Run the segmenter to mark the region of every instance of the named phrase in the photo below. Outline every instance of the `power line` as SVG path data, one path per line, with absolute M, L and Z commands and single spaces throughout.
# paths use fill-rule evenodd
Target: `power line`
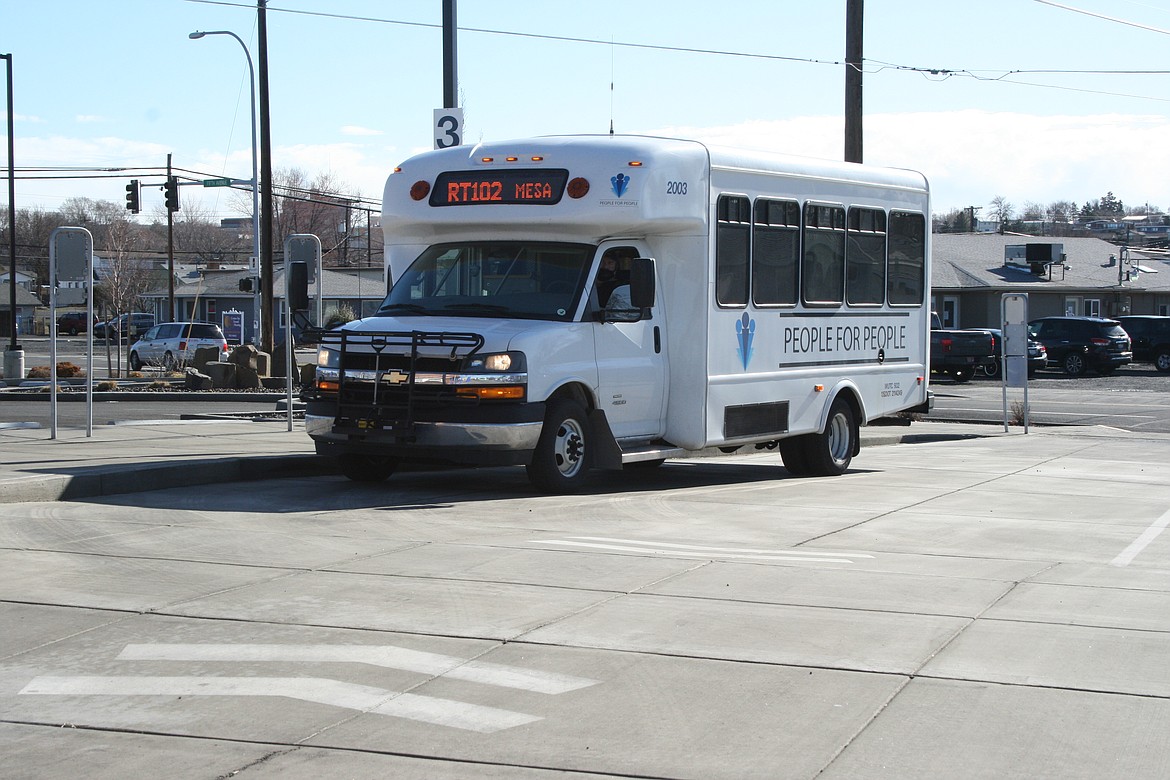
M 1023 74 L 1086 75 L 1170 75 L 1170 70 L 1056 69 L 1010 69 L 981 71 L 999 73 L 994 77 L 979 75 L 979 70 L 901 65 L 867 58 L 863 63 L 875 63 L 880 66 L 874 72 L 889 69 L 920 73 L 927 76 L 967 77 L 983 81 L 1000 81 L 1017 85 L 1170 103 L 1170 99 L 1100 90 L 1092 90 L 1009 80 L 1007 76 Z M 484 28 L 459 27 L 460 31 L 474 33 L 614 47 L 733 57 L 761 60 L 792 62 L 807 64 L 858 67 L 853 64 L 838 60 L 827 60 L 745 52 L 652 44 L 522 32 Z M 292 9 L 284 9 L 268 6 L 266 10 L 278 13 L 441 30 L 441 24 Z M 1084 11 L 1045 0 L 1034 0 L 1048 5 L 1159 33 L 1170 34 L 1164 30 Z M 255 5 L 227 0 L 184 0 L 184 2 L 252 9 Z

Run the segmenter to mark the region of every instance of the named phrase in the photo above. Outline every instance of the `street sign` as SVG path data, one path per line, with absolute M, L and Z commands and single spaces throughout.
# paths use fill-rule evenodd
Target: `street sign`
M 224 187 L 231 186 L 233 180 L 229 178 L 215 178 L 213 179 L 208 179 L 202 180 L 202 185 L 205 187 Z

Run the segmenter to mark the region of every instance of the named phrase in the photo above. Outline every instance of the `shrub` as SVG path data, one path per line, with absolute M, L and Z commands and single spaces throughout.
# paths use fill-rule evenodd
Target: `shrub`
M 356 317 L 354 310 L 347 304 L 341 304 L 337 308 L 327 312 L 322 327 L 329 329 L 334 328 L 354 320 Z

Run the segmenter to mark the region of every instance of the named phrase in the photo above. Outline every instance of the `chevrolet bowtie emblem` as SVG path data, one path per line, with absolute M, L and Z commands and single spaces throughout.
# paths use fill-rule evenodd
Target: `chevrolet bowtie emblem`
M 380 381 L 393 384 L 401 384 L 406 382 L 410 379 L 409 374 L 403 373 L 397 370 L 392 370 L 382 374 Z

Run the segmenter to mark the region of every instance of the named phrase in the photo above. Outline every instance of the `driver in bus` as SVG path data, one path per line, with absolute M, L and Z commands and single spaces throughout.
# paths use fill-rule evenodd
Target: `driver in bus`
M 616 247 L 606 251 L 601 260 L 595 282 L 598 303 L 602 308 L 615 309 L 626 309 L 631 308 L 629 284 L 628 260 L 637 255 L 630 247 Z

